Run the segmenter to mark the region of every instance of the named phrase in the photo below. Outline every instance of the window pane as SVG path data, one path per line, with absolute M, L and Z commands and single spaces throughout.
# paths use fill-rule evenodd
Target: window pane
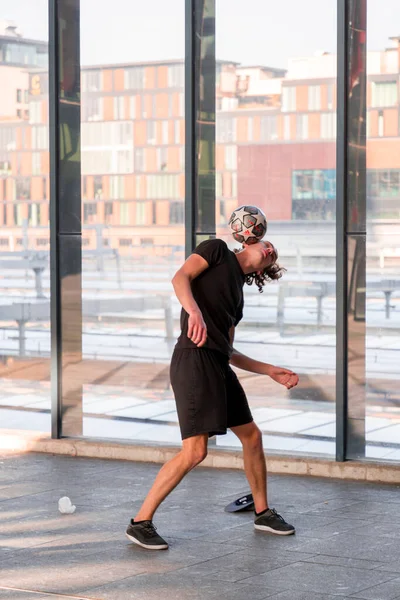
M 335 455 L 336 280 L 336 113 L 334 109 L 336 84 L 336 0 L 273 3 L 248 0 L 243 22 L 243 5 L 237 0 L 217 0 L 217 48 L 225 60 L 217 65 L 217 204 L 216 208 L 217 236 L 225 239 L 231 248 L 238 248 L 226 224 L 237 206 L 256 205 L 263 210 L 268 220 L 267 239 L 271 239 L 279 250 L 279 263 L 288 270 L 277 284 L 266 284 L 265 294 L 260 294 L 255 286 L 245 286 L 244 318 L 237 331 L 237 348 L 256 359 L 273 361 L 299 372 L 302 384 L 289 392 L 265 378 L 237 372 L 248 396 L 254 418 L 263 432 L 265 448 L 279 452 Z M 221 89 L 225 73 L 228 77 L 234 72 L 235 86 L 224 94 Z M 225 439 L 217 436 L 216 445 L 237 445 L 233 435 Z M 323 31 L 326 53 L 318 52 L 320 41 L 317 33 Z M 227 124 L 237 120 L 237 135 L 234 139 Z
M 161 443 L 168 429 L 172 443 L 181 439 L 176 423 L 167 427 L 155 418 L 168 406 L 169 413 L 175 409 L 168 373 L 170 358 L 177 334 L 179 307 L 170 283 L 171 276 L 184 261 L 184 116 L 184 76 L 185 12 L 183 3 L 177 0 L 166 3 L 155 0 L 143 3 L 113 0 L 111 13 L 109 3 L 93 0 L 81 0 L 82 122 L 82 173 L 87 197 L 86 220 L 83 230 L 83 305 L 86 310 L 83 325 L 83 353 L 88 365 L 84 381 L 83 436 L 137 439 Z M 95 294 L 100 306 L 89 310 Z
M 396 434 L 398 419 L 397 405 L 400 350 L 398 343 L 397 313 L 399 305 L 398 275 L 399 271 L 400 226 L 400 167 L 398 113 L 399 38 L 393 38 L 393 24 L 400 20 L 400 4 L 384 2 L 380 6 L 368 3 L 367 45 L 369 44 L 367 59 L 368 87 L 371 93 L 367 96 L 369 103 L 369 119 L 367 137 L 367 183 L 366 290 L 366 403 L 362 410 L 366 425 L 366 457 L 375 460 L 400 460 L 399 439 Z M 382 7 L 385 11 L 384 19 L 379 23 Z M 381 40 L 379 47 L 371 41 L 375 38 Z
M 0 119 L 0 226 L 1 234 L 0 291 L 2 307 L 0 325 L 1 376 L 0 381 L 0 429 L 33 430 L 48 435 L 51 427 L 49 374 L 50 370 L 50 302 L 49 252 L 48 151 L 48 40 L 47 3 L 24 0 L 3 3 L 1 21 L 0 63 L 1 73 L 0 94 L 1 98 Z

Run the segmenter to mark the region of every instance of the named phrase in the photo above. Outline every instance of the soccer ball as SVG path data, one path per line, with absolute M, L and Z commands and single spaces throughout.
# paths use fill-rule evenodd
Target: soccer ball
M 229 221 L 229 225 L 232 231 L 233 238 L 238 242 L 241 243 L 253 244 L 259 242 L 264 236 L 267 230 L 267 221 L 265 215 L 262 210 L 255 206 L 241 206 L 233 212 Z

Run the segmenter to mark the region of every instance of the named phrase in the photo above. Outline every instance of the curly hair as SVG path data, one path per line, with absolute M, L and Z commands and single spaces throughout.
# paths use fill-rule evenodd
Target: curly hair
M 253 281 L 257 286 L 260 293 L 263 293 L 263 288 L 266 283 L 270 281 L 278 280 L 282 277 L 284 272 L 286 272 L 285 268 L 281 267 L 276 263 L 266 268 L 261 272 L 256 272 L 245 275 L 245 280 L 247 285 L 252 285 Z
M 275 263 L 265 268 L 262 272 L 255 272 L 245 275 L 245 281 L 247 285 L 251 285 L 255 283 L 260 293 L 263 293 L 263 288 L 267 282 L 272 281 L 276 281 L 280 279 L 287 270 Z M 236 253 L 240 252 L 240 250 L 236 249 L 233 251 Z

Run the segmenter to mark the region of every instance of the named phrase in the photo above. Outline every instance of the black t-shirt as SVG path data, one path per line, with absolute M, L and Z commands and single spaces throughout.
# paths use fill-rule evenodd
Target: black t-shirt
M 194 252 L 202 257 L 207 261 L 209 268 L 202 272 L 191 284 L 193 295 L 201 311 L 207 327 L 207 340 L 203 348 L 218 351 L 230 357 L 232 353 L 229 335 L 230 328 L 237 325 L 243 316 L 243 288 L 245 276 L 236 257 L 234 252 L 230 251 L 224 241 L 216 239 L 201 242 Z M 188 321 L 188 314 L 182 308 L 181 319 L 182 332 L 177 343 L 176 348 L 194 348 L 198 347 L 187 337 Z

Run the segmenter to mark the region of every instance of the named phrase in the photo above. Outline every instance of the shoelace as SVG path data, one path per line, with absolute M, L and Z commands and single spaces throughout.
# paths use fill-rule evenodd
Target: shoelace
M 147 532 L 153 536 L 159 535 L 156 533 L 157 529 L 151 522 L 147 522 L 143 524 L 143 526 L 146 530 Z
M 281 521 L 282 522 L 284 522 L 284 518 L 280 515 L 279 515 L 275 509 L 270 509 L 271 511 L 271 513 L 273 513 L 275 517 Z

